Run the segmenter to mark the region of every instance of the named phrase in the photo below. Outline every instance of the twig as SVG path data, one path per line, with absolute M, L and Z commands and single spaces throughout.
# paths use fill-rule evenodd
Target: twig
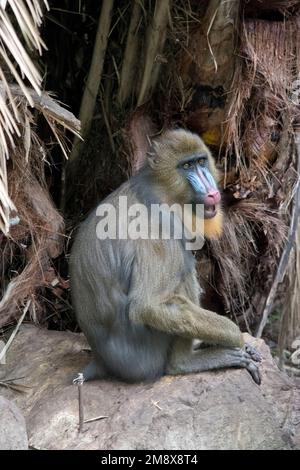
M 94 47 L 91 65 L 90 68 L 84 93 L 82 98 L 79 117 L 81 122 L 82 129 L 81 134 L 84 140 L 86 138 L 89 132 L 91 125 L 101 78 L 106 51 L 111 22 L 114 0 L 103 0 Z M 75 137 L 72 151 L 70 157 L 70 161 L 74 162 L 79 157 L 81 150 L 81 141 Z
M 120 84 L 118 95 L 118 101 L 121 106 L 128 98 L 135 83 L 134 79 L 135 67 L 136 64 L 139 41 L 138 31 L 141 20 L 142 7 L 141 6 L 141 0 L 134 0 L 134 1 L 128 33 L 121 71 Z
M 18 380 L 21 380 L 25 378 L 25 376 L 21 376 L 21 377 L 12 378 L 8 379 L 1 379 L 1 383 L 3 383 L 7 384 L 12 383 Z
M 31 303 L 31 300 L 28 300 L 21 316 L 14 330 L 10 336 L 7 342 L 4 347 L 0 353 L 0 364 L 7 352 L 21 325 L 28 310 Z
M 0 382 L 0 387 L 2 386 L 9 389 L 22 393 L 28 393 L 29 391 L 32 387 L 26 385 L 18 384 L 15 383 L 16 380 L 20 380 L 26 377 L 23 377 L 25 376 L 11 379 L 1 379 Z
M 110 143 L 112 150 L 113 154 L 115 151 L 115 146 L 113 137 L 109 121 L 105 107 L 104 101 L 101 95 L 100 96 L 100 100 L 102 111 L 104 121 L 107 131 Z
M 151 402 L 155 407 L 161 411 L 162 411 L 162 408 L 158 405 L 159 401 L 157 401 L 151 400 Z
M 193 60 L 197 64 L 197 68 L 202 85 L 207 85 L 213 88 L 220 86 L 224 89 L 224 96 L 231 90 L 232 84 L 232 79 L 236 65 L 235 45 L 236 33 L 239 20 L 239 11 L 241 2 L 229 0 L 209 0 L 204 16 L 201 22 L 201 28 L 203 32 L 199 37 L 198 50 Z M 217 117 L 220 124 L 226 119 L 225 113 L 223 117 Z
M 82 432 L 83 428 L 84 420 L 84 409 L 83 402 L 82 389 L 84 381 L 83 373 L 79 373 L 77 377 L 73 380 L 73 384 L 78 386 L 78 402 L 79 422 L 79 432 Z
M 294 242 L 298 224 L 300 208 L 300 178 L 299 174 L 300 168 L 300 136 L 297 136 L 296 140 L 297 156 L 297 167 L 298 177 L 297 184 L 294 196 L 294 204 L 291 219 L 290 227 L 287 242 L 282 253 L 274 281 L 267 297 L 264 309 L 260 323 L 257 330 L 256 337 L 261 337 L 266 324 L 273 305 L 277 290 L 278 285 L 283 281 L 287 268 L 291 251 L 293 247 Z
M 219 6 L 215 11 L 215 12 L 212 18 L 210 23 L 206 34 L 207 38 L 207 41 L 209 49 L 210 52 L 214 63 L 215 68 L 215 72 L 217 73 L 218 67 L 217 61 L 216 60 L 210 43 L 209 36 L 211 29 L 215 20 L 216 16 L 218 12 L 218 11 Z
M 71 112 L 59 105 L 57 101 L 51 97 L 48 93 L 44 92 L 39 96 L 33 89 L 27 89 L 27 91 L 31 97 L 34 105 L 39 111 L 51 117 L 57 122 L 75 134 L 79 136 L 80 129 L 81 127 L 80 122 Z M 20 86 L 11 84 L 10 89 L 12 96 L 17 96 L 21 98 L 25 98 Z M 0 94 L 4 92 L 4 85 L 0 83 Z
M 156 64 L 156 71 L 154 66 L 157 55 L 163 50 L 166 36 L 166 31 L 169 20 L 169 13 L 171 0 L 156 1 L 154 15 L 147 32 L 147 44 L 145 56 L 145 62 L 142 80 L 138 97 L 137 105 L 139 106 L 143 104 L 149 97 L 150 92 L 154 87 L 157 79 L 157 75 L 159 64 Z
M 108 416 L 99 416 L 97 417 L 85 420 L 84 423 L 89 423 L 104 419 L 108 418 Z

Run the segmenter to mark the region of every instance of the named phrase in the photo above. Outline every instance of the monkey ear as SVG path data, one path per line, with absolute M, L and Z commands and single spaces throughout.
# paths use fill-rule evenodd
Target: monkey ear
M 153 141 L 152 140 L 151 146 L 148 152 L 147 153 L 148 165 L 149 163 L 150 168 L 154 169 L 158 162 L 158 146 L 157 142 Z
M 156 154 L 153 152 L 147 152 L 147 160 L 150 167 L 150 168 L 154 169 L 157 163 L 157 161 Z

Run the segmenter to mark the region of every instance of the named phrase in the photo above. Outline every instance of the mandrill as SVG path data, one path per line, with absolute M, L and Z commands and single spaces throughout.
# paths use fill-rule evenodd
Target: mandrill
M 120 211 L 120 198 L 126 199 L 129 213 L 132 208 L 142 205 L 150 211 L 151 205 L 163 205 L 164 216 L 172 204 L 182 207 L 187 203 L 191 209 L 190 227 L 185 227 L 184 233 L 190 233 L 199 216 L 195 206 L 200 204 L 203 210 L 201 224 L 204 229 L 204 237 L 219 237 L 222 230 L 222 214 L 220 206 L 220 194 L 216 182 L 218 177 L 212 156 L 199 136 L 181 129 L 167 131 L 153 142 L 150 156 L 143 168 L 109 196 L 92 212 L 81 226 L 73 244 L 70 262 L 70 274 L 72 298 L 79 325 L 85 334 L 93 352 L 93 359 L 83 372 L 84 380 L 111 376 L 130 382 L 156 379 L 165 374 L 184 374 L 230 367 L 242 367 L 248 370 L 256 383 L 260 383 L 260 375 L 256 362 L 261 359 L 255 349 L 243 344 L 242 334 L 237 326 L 227 318 L 202 308 L 200 304 L 200 288 L 197 278 L 193 251 L 186 249 L 186 235 L 180 238 L 174 236 L 175 229 L 183 228 L 185 221 L 175 210 L 170 217 L 172 228 L 170 237 L 140 237 L 120 236 L 122 226 L 103 237 L 98 236 L 99 213 L 112 208 L 115 212 L 115 220 L 126 221 L 127 215 Z M 203 342 L 197 350 L 193 345 L 196 339 Z M 163 222 L 159 219 L 159 231 Z M 146 215 L 143 223 L 148 222 Z

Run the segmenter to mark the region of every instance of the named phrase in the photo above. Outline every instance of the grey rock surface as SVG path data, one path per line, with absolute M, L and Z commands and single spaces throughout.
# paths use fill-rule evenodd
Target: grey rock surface
M 7 366 L 0 366 L 0 377 L 12 378 L 25 377 L 18 382 L 30 387 L 29 392 L 23 394 L 4 388 L 0 392 L 18 405 L 26 418 L 30 447 L 40 449 L 265 449 L 285 449 L 300 448 L 300 391 L 297 383 L 280 371 L 271 356 L 269 349 L 264 342 L 247 336 L 246 340 L 255 346 L 261 352 L 263 359 L 261 366 L 262 386 L 255 384 L 246 370 L 234 369 L 175 377 L 167 376 L 154 383 L 131 385 L 111 380 L 99 381 L 85 383 L 82 387 L 85 419 L 107 416 L 102 419 L 84 424 L 82 432 L 78 433 L 78 389 L 72 383 L 72 378 L 90 361 L 90 354 L 86 351 L 88 347 L 83 335 L 67 332 L 49 331 L 32 326 L 23 326 L 8 353 Z
M 24 450 L 28 449 L 28 441 L 26 429 L 25 420 L 23 416 L 17 406 L 12 402 L 1 396 L 0 397 L 0 450 Z

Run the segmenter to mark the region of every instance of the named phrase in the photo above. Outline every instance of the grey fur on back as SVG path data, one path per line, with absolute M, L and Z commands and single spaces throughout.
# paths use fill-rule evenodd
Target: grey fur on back
M 137 248 L 137 244 L 149 244 L 152 240 L 125 240 L 111 239 L 99 240 L 96 235 L 96 226 L 99 220 L 94 209 L 78 230 L 72 249 L 70 260 L 70 274 L 72 299 L 79 325 L 85 334 L 97 361 L 104 367 L 107 373 L 130 381 L 136 381 L 156 378 L 164 373 L 172 336 L 156 330 L 146 325 L 134 323 L 129 319 L 130 287 L 131 276 Z M 123 185 L 102 202 L 117 206 L 118 196 L 128 196 L 129 203 L 139 203 L 141 198 L 140 193 L 138 200 L 135 180 L 133 179 Z M 193 269 L 194 264 L 192 254 L 187 269 Z M 182 244 L 181 240 L 172 241 L 177 244 Z M 182 279 L 178 275 L 178 284 Z M 154 261 L 149 257 L 149 263 Z M 146 293 L 141 291 L 142 297 Z

